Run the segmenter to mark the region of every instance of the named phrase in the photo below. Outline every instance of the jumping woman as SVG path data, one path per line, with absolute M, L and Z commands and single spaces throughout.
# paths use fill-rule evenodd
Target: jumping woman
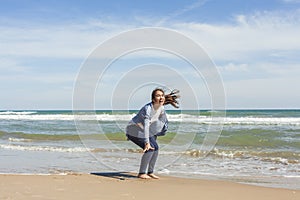
M 152 91 L 151 97 L 152 101 L 144 106 L 140 109 L 136 116 L 133 117 L 126 128 L 126 135 L 128 139 L 143 149 L 143 155 L 141 159 L 140 167 L 138 177 L 142 179 L 151 179 L 149 178 L 159 179 L 159 177 L 154 174 L 154 169 L 158 154 L 159 147 L 156 141 L 157 136 L 164 136 L 168 128 L 168 122 L 165 110 L 164 109 L 164 105 L 170 104 L 176 108 L 179 108 L 178 103 L 176 99 L 180 97 L 178 90 L 174 90 L 169 94 L 165 94 L 164 90 L 157 88 Z

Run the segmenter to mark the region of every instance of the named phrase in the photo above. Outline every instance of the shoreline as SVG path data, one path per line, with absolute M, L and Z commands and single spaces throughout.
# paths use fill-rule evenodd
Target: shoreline
M 161 173 L 157 172 L 156 174 L 160 177 L 166 177 L 178 179 L 189 179 L 193 180 L 214 181 L 220 181 L 238 184 L 260 187 L 276 189 L 282 189 L 287 190 L 300 191 L 300 187 L 292 187 L 296 185 L 294 184 L 289 185 L 289 182 L 284 182 L 287 184 L 283 187 L 282 184 L 275 181 L 270 177 L 252 177 L 254 178 L 246 177 L 228 177 L 222 176 L 216 177 L 218 176 L 200 175 L 192 176 L 176 174 L 169 174 Z M 90 175 L 97 175 L 105 177 L 109 177 L 118 179 L 118 177 L 115 177 L 115 174 L 120 174 L 120 180 L 131 179 L 137 179 L 137 173 L 133 172 L 134 171 L 128 172 L 109 172 L 105 171 L 101 172 L 79 172 L 71 171 L 67 170 L 67 171 L 62 170 L 61 172 L 57 171 L 56 173 L 25 173 L 27 172 L 21 173 L 0 173 L 0 177 L 5 176 L 70 176 L 75 175 L 73 176 Z M 300 180 L 298 177 L 295 177 L 299 182 Z M 278 183 L 276 184 L 273 183 Z
M 183 198 L 188 199 L 219 199 L 223 200 L 228 199 L 233 200 L 248 199 L 265 200 L 300 199 L 300 190 L 285 189 L 279 188 L 272 188 L 231 182 L 220 180 L 209 180 L 163 176 L 158 180 L 146 180 L 138 179 L 133 173 L 117 172 L 102 172 L 89 174 L 73 173 L 63 175 L 55 175 L 49 174 L 45 175 L 23 174 L 0 174 L 0 199 L 23 199 L 27 200 L 36 199 L 106 199 L 142 199 L 147 200 L 154 199 L 169 199 L 178 200 Z

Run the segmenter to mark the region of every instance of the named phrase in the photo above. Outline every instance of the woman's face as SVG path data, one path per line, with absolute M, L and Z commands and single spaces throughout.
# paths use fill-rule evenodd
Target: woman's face
M 165 96 L 163 92 L 158 90 L 157 92 L 156 90 L 153 101 L 154 104 L 158 104 L 162 106 L 164 104 L 165 100 Z

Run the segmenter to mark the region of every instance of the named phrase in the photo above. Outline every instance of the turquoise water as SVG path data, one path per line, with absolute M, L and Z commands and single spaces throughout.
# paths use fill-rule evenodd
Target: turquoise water
M 233 180 L 239 182 L 244 182 L 259 185 L 300 189 L 300 110 L 226 110 L 226 117 L 221 120 L 212 120 L 212 114 L 218 119 L 218 111 L 199 110 L 184 111 L 172 110 L 168 112 L 169 126 L 169 139 L 160 141 L 160 153 L 157 165 L 158 173 L 178 176 Z M 93 112 L 81 111 L 75 118 L 72 111 L 0 111 L 0 173 L 33 173 L 52 174 L 74 172 L 81 172 L 86 173 L 104 171 L 137 171 L 141 154 L 136 146 L 122 137 L 127 123 L 137 111 L 115 111 L 104 110 Z M 222 132 L 218 137 L 216 143 L 209 154 L 205 154 L 202 149 L 202 145 L 208 130 L 222 127 Z M 108 133 L 110 137 L 100 137 Z M 171 138 L 179 136 L 177 141 Z

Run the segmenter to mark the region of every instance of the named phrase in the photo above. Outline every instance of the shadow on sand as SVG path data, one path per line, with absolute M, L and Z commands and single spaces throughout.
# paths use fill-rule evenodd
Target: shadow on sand
M 137 176 L 130 174 L 132 173 L 126 172 L 93 172 L 89 174 L 93 175 L 106 177 L 122 180 L 136 178 L 137 178 Z

